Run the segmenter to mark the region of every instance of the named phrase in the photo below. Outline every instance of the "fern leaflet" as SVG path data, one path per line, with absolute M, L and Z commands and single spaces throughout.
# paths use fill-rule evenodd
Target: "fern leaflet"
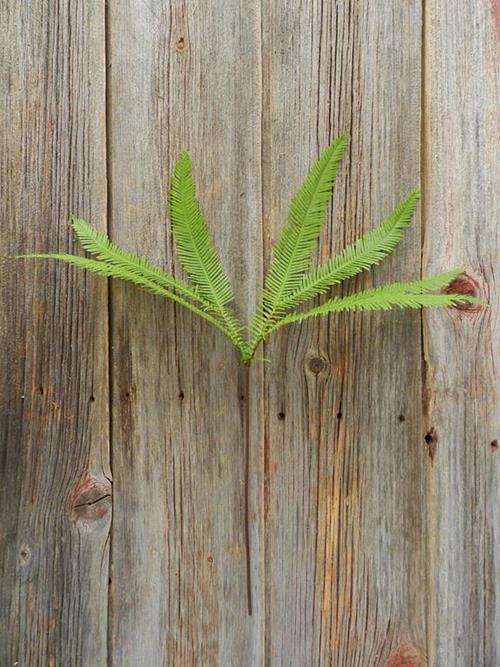
M 327 291 L 330 287 L 341 282 L 378 263 L 394 250 L 403 237 L 406 229 L 410 223 L 421 194 L 413 190 L 404 201 L 398 205 L 380 225 L 347 247 L 339 254 L 330 260 L 327 264 L 304 276 L 298 288 L 283 301 L 283 310 L 287 310 L 301 304 L 301 303 Z
M 33 253 L 35 254 L 19 255 L 18 258 L 35 258 L 56 259 L 87 270 L 102 276 L 117 278 L 137 285 L 155 294 L 166 297 L 183 306 L 212 324 L 227 335 L 226 329 L 215 317 L 193 304 L 138 272 L 132 271 L 121 267 L 119 271 L 111 264 L 101 261 L 73 255 L 61 253 Z
M 300 189 L 290 203 L 288 219 L 281 232 L 280 238 L 274 250 L 270 268 L 262 294 L 259 308 L 252 325 L 253 339 L 253 346 L 265 335 L 267 324 L 280 308 L 282 299 L 293 292 L 299 287 L 302 276 L 309 266 L 313 249 L 325 220 L 327 206 L 332 196 L 339 163 L 344 153 L 347 142 L 347 134 L 337 138 L 323 153 L 313 166 Z
M 129 274 L 134 274 L 147 280 L 153 281 L 172 289 L 200 304 L 206 309 L 210 309 L 211 305 L 207 300 L 203 299 L 197 291 L 185 283 L 164 272 L 160 269 L 151 265 L 145 257 L 125 252 L 124 250 L 112 242 L 107 235 L 101 232 L 84 220 L 71 216 L 71 223 L 77 238 L 86 251 L 116 270 L 108 275 L 121 279 L 123 270 Z
M 176 245 L 176 251 L 185 270 L 199 293 L 208 301 L 224 323 L 230 337 L 239 349 L 247 348 L 241 336 L 242 327 L 230 309 L 225 306 L 235 298 L 228 278 L 223 269 L 216 249 L 209 237 L 207 226 L 197 202 L 195 185 L 192 173 L 191 157 L 185 150 L 180 155 L 175 164 L 171 184 L 169 200 L 169 209 L 172 229 Z
M 463 271 L 453 271 L 410 283 L 396 283 L 376 288 L 369 289 L 346 297 L 335 297 L 328 300 L 324 303 L 307 311 L 291 313 L 283 317 L 272 325 L 269 331 L 275 330 L 285 325 L 302 321 L 311 317 L 328 314 L 334 312 L 360 310 L 388 310 L 394 307 L 407 308 L 438 307 L 447 307 L 464 303 L 481 304 L 480 300 L 469 295 L 459 294 L 433 294 L 434 290 L 447 285 Z

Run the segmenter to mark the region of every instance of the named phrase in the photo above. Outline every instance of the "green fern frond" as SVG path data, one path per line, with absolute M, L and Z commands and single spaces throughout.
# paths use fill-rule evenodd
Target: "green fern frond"
M 71 215 L 71 224 L 80 243 L 86 251 L 116 270 L 108 275 L 120 279 L 122 271 L 135 275 L 146 280 L 156 282 L 176 291 L 184 296 L 202 305 L 204 309 L 210 310 L 210 304 L 197 291 L 185 283 L 164 272 L 160 269 L 150 264 L 147 258 L 127 252 L 112 242 L 106 234 L 98 230 L 86 221 Z
M 432 292 L 446 288 L 459 276 L 463 274 L 463 269 L 455 269 L 450 271 L 409 282 L 396 282 L 389 285 L 376 288 L 371 288 L 372 291 L 384 290 L 389 288 L 410 294 L 422 294 Z M 368 292 L 371 290 L 365 290 L 364 293 Z
M 60 253 L 33 253 L 35 254 L 18 255 L 17 258 L 35 258 L 54 259 L 62 261 L 97 274 L 102 276 L 120 279 L 134 284 L 148 291 L 161 296 L 166 297 L 183 306 L 212 324 L 227 335 L 227 332 L 222 324 L 213 316 L 171 291 L 163 287 L 153 280 L 147 278 L 139 272 L 128 270 L 122 266 L 118 268 L 109 263 L 101 261 L 73 255 Z
M 172 178 L 169 197 L 169 209 L 172 229 L 176 246 L 176 250 L 182 265 L 197 290 L 212 306 L 226 326 L 228 334 L 240 349 L 247 347 L 242 338 L 242 327 L 227 305 L 234 300 L 234 294 L 228 278 L 222 266 L 218 253 L 208 234 L 208 229 L 197 202 L 195 185 L 192 173 L 191 157 L 184 150 L 176 161 Z
M 299 287 L 303 274 L 309 267 L 313 250 L 325 220 L 327 207 L 332 196 L 339 163 L 344 153 L 347 143 L 347 135 L 343 134 L 334 141 L 323 153 L 311 169 L 301 187 L 290 203 L 287 221 L 283 227 L 279 240 L 274 250 L 270 268 L 261 297 L 259 309 L 253 322 L 252 329 L 254 340 L 260 340 L 264 334 L 268 321 L 272 319 L 284 298 L 292 293 Z
M 391 253 L 402 239 L 407 228 L 410 223 L 420 197 L 419 192 L 414 190 L 387 217 L 378 227 L 364 235 L 346 248 L 339 254 L 330 260 L 327 264 L 304 276 L 298 288 L 284 300 L 281 306 L 282 310 L 288 310 L 314 297 L 327 291 L 330 287 L 343 281 L 381 262 L 387 255 Z
M 388 310 L 395 307 L 404 308 L 445 307 L 466 303 L 473 304 L 482 304 L 480 300 L 469 295 L 457 294 L 437 294 L 431 293 L 447 284 L 463 271 L 454 271 L 409 283 L 395 283 L 381 287 L 369 289 L 346 297 L 335 297 L 318 306 L 306 311 L 291 313 L 283 317 L 271 326 L 270 331 L 275 330 L 285 325 L 302 321 L 311 317 L 326 315 L 333 312 L 361 310 Z
M 26 257 L 58 259 L 103 276 L 125 280 L 151 292 L 170 299 L 211 323 L 231 340 L 246 363 L 254 359 L 259 344 L 273 331 L 285 325 L 334 312 L 358 310 L 387 310 L 393 308 L 447 307 L 459 304 L 484 304 L 471 295 L 436 293 L 449 285 L 463 272 L 459 269 L 407 283 L 401 282 L 370 289 L 344 297 L 335 297 L 302 313 L 295 310 L 305 301 L 323 293 L 331 287 L 378 263 L 397 246 L 409 224 L 419 199 L 419 193 L 413 190 L 379 226 L 350 245 L 324 265 L 310 271 L 311 256 L 325 219 L 327 206 L 332 194 L 339 162 L 345 149 L 347 138 L 342 134 L 321 156 L 312 168 L 290 205 L 288 217 L 274 252 L 269 272 L 265 280 L 257 310 L 250 327 L 250 340 L 243 340 L 243 327 L 229 305 L 234 299 L 233 291 L 198 206 L 190 156 L 184 151 L 175 164 L 169 195 L 169 209 L 176 250 L 192 284 L 188 284 L 151 265 L 145 257 L 125 252 L 104 234 L 83 220 L 73 217 L 71 223 L 81 246 L 96 259 L 58 253 L 20 255 Z

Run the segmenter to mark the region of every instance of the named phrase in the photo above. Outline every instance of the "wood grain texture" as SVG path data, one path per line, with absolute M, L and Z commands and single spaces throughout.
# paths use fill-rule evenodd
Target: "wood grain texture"
M 0 665 L 106 665 L 107 635 L 108 530 L 111 510 L 108 454 L 107 305 L 106 283 L 70 268 L 43 261 L 6 260 L 4 256 L 1 267 L 0 318 L 2 386 L 0 408 L 1 449 L 0 518 Z M 68 222 L 70 212 L 81 214 L 103 229 L 106 212 L 104 45 L 104 2 L 76 3 L 68 2 L 1 3 L 1 145 L 0 149 L 2 194 L 0 238 L 2 255 L 56 249 L 65 250 L 73 246 Z
M 266 381 L 267 424 L 266 429 L 266 648 L 268 665 L 382 666 L 403 642 L 421 658 L 425 643 L 424 454 L 421 427 L 420 314 L 396 312 L 339 317 L 290 328 L 270 343 L 265 353 L 273 359 Z M 263 139 L 264 220 L 272 242 L 277 236 L 289 201 L 312 162 L 333 137 L 347 130 L 351 137 L 319 255 L 322 260 L 376 224 L 419 182 L 421 14 L 416 3 L 386 2 L 302 3 L 291 10 L 288 2 L 265 3 L 264 32 L 265 129 Z M 417 218 L 401 248 L 370 277 L 362 276 L 351 288 L 383 283 L 397 277 L 416 278 L 420 270 L 420 232 Z
M 429 550 L 428 631 L 429 659 L 431 665 L 500 665 L 500 646 L 498 627 L 500 619 L 498 554 L 500 545 L 500 463 L 497 444 L 500 439 L 499 365 L 500 343 L 499 295 L 500 249 L 498 193 L 500 189 L 500 163 L 498 157 L 500 107 L 499 36 L 495 29 L 496 2 L 461 3 L 436 0 L 428 5 L 425 19 L 426 107 L 424 181 L 425 229 L 424 270 L 431 273 L 453 265 L 463 266 L 470 277 L 467 287 L 491 303 L 487 310 L 427 314 L 425 318 L 426 406 L 426 431 L 433 436 L 434 463 L 428 470 L 429 524 Z
M 251 517 L 253 616 L 247 615 L 244 497 L 245 452 L 243 445 L 243 369 L 231 344 L 201 321 L 167 303 L 118 284 L 112 288 L 113 384 L 113 470 L 116 488 L 112 543 L 113 577 L 111 599 L 112 644 L 110 662 L 118 667 L 142 665 L 261 665 L 263 644 L 261 528 L 262 495 L 259 368 L 253 370 L 252 386 Z M 111 229 L 114 239 L 128 249 L 139 249 L 161 265 L 172 268 L 172 241 L 166 221 L 166 191 L 173 161 L 183 147 L 191 151 L 202 209 L 234 285 L 243 317 L 255 301 L 261 272 L 260 179 L 260 19 L 255 5 L 236 0 L 222 4 L 195 2 L 147 3 L 131 0 L 110 4 L 110 111 Z
M 2 388 L 0 394 L 0 666 L 228 667 L 333 665 L 337 667 L 495 667 L 499 665 L 500 503 L 499 299 L 498 154 L 500 95 L 500 4 L 495 1 L 426 0 L 422 2 L 339 0 L 335 2 L 129 0 L 89 2 L 0 2 L 0 108 L 1 244 L 0 319 Z M 422 209 L 396 253 L 370 275 L 361 275 L 336 293 L 463 266 L 468 275 L 453 287 L 487 298 L 490 309 L 350 314 L 293 326 L 275 335 L 263 349 L 271 364 L 253 363 L 250 386 L 250 479 L 245 489 L 245 376 L 235 351 L 222 335 L 180 308 L 122 283 L 111 284 L 64 265 L 4 258 L 18 252 L 74 249 L 67 217 L 73 211 L 110 233 L 115 241 L 179 275 L 166 215 L 166 193 L 173 162 L 183 147 L 191 152 L 201 206 L 236 290 L 239 315 L 248 320 L 291 198 L 320 151 L 343 130 L 351 137 L 316 262 L 322 261 L 377 224 L 420 180 L 423 193 Z M 248 491 L 253 615 L 247 615 L 245 495 Z

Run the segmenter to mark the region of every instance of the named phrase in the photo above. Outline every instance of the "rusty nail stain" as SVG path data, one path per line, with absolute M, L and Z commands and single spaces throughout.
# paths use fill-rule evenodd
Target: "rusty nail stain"
M 245 545 L 237 542 L 230 542 L 225 545 L 225 550 L 231 555 L 237 559 L 240 560 L 244 558 L 246 554 L 246 549 Z
M 479 288 L 479 284 L 470 276 L 464 273 L 456 278 L 449 286 L 447 290 L 447 294 L 460 294 L 474 296 L 478 296 Z M 458 310 L 470 313 L 475 313 L 481 310 L 481 306 L 477 304 L 463 303 L 453 306 Z
M 495 451 L 498 449 L 499 445 L 499 443 L 497 439 L 494 439 L 490 444 L 492 450 Z
M 437 447 L 438 438 L 434 426 L 425 435 L 424 439 L 427 445 L 429 458 L 430 458 L 431 464 L 433 464 Z

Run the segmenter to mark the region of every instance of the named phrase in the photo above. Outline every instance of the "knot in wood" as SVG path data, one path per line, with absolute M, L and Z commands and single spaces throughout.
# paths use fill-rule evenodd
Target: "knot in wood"
M 456 278 L 449 286 L 447 289 L 447 294 L 459 294 L 468 295 L 476 297 L 479 295 L 479 283 L 466 273 L 464 273 Z M 455 308 L 461 311 L 471 313 L 475 313 L 481 310 L 481 306 L 477 304 L 463 303 L 461 304 L 456 304 Z
M 307 364 L 309 369 L 311 373 L 318 375 L 326 370 L 328 366 L 328 362 L 323 358 L 319 356 L 314 356 L 309 359 Z
M 185 38 L 181 35 L 177 37 L 177 38 L 175 47 L 177 52 L 182 52 L 185 50 L 186 44 Z
M 22 544 L 19 550 L 18 555 L 18 559 L 20 566 L 24 567 L 30 563 L 32 555 L 30 548 L 26 544 Z
M 107 478 L 99 479 L 91 475 L 87 475 L 83 480 L 76 485 L 70 495 L 69 504 L 69 510 L 71 518 L 76 522 L 85 523 L 89 523 L 102 518 L 110 514 L 112 505 L 112 488 L 111 483 Z
M 384 667 L 425 667 L 427 664 L 427 660 L 416 648 L 411 645 L 406 643 L 402 643 L 397 648 L 389 657 L 384 664 Z

